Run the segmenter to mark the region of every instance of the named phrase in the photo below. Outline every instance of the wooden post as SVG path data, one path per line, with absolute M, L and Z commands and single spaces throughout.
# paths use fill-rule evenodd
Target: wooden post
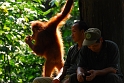
M 81 7 L 80 8 L 82 9 L 80 9 L 81 13 L 81 19 L 83 19 L 90 27 L 94 27 L 99 28 L 102 32 L 102 36 L 106 39 L 114 41 L 119 46 L 120 54 L 120 61 L 121 69 L 124 76 L 124 0 L 79 0 L 80 4 L 83 4 L 79 6 Z

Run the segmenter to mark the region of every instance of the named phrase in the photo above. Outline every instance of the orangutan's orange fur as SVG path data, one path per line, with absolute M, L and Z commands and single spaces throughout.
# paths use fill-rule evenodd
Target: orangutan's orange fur
M 60 10 L 62 11 L 56 15 L 49 20 L 48 22 L 34 21 L 31 23 L 33 34 L 32 36 L 27 36 L 25 40 L 26 42 L 33 51 L 38 55 L 42 57 L 42 56 L 45 57 L 46 61 L 45 63 L 45 67 L 43 71 L 44 75 L 42 76 L 51 76 L 52 73 L 55 67 L 59 70 L 62 68 L 64 61 L 63 57 L 64 53 L 64 48 L 62 39 L 61 34 L 59 28 L 60 30 L 60 26 L 62 26 L 64 21 L 65 23 L 68 18 L 69 20 L 70 14 L 70 12 L 72 8 L 73 4 L 73 0 L 68 0 L 65 5 L 63 9 L 64 10 Z M 35 40 L 35 43 L 34 44 L 30 41 Z

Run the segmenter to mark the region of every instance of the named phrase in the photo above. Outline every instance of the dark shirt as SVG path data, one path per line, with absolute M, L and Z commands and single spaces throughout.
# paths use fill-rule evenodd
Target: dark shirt
M 65 62 L 64 67 L 67 68 L 66 74 L 70 74 L 69 75 L 73 73 L 76 73 L 77 65 L 77 64 L 79 60 L 79 54 L 78 45 L 76 44 L 72 46 L 71 46 L 68 52 L 67 57 Z
M 120 62 L 119 58 L 120 60 L 119 56 L 120 58 L 119 50 L 117 44 L 111 41 L 107 40 L 105 40 L 102 45 L 102 46 L 101 50 L 98 54 L 90 50 L 87 46 L 83 46 L 80 51 L 79 56 L 80 54 L 80 58 L 78 66 L 81 67 L 85 68 L 89 70 L 94 69 L 94 70 L 98 70 L 103 69 L 108 67 L 112 67 L 116 69 L 117 69 L 117 74 L 120 76 L 122 76 L 122 73 L 120 71 L 120 67 L 119 62 L 120 64 L 119 60 Z

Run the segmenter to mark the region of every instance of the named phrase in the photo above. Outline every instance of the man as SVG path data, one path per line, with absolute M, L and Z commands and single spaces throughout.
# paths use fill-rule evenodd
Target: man
M 119 55 L 120 57 L 119 50 L 117 44 L 111 41 L 107 40 L 103 40 L 103 38 L 101 36 L 101 31 L 99 29 L 95 28 L 90 28 L 86 31 L 85 32 L 85 38 L 83 42 L 83 46 L 79 52 L 80 58 L 77 70 L 77 76 L 76 74 L 72 75 L 70 79 L 70 83 L 123 83 L 121 77 L 122 79 L 122 75 L 123 76 L 120 70 L 119 63 Z
M 75 43 L 76 41 L 76 44 L 70 47 L 68 51 L 67 57 L 65 61 L 65 63 L 62 69 L 62 72 L 59 73 L 57 77 L 53 78 L 49 77 L 38 77 L 34 79 L 33 83 L 68 83 L 70 75 L 74 73 L 76 73 L 78 60 L 79 59 L 78 56 L 79 51 L 82 46 L 82 43 L 84 39 L 84 31 L 88 29 L 88 28 L 85 22 L 79 21 L 77 22 L 75 22 L 74 25 L 73 24 L 71 31 L 72 29 L 72 38 Z

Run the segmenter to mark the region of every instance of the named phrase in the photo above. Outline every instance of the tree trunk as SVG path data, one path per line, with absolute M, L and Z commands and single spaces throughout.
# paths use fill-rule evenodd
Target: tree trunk
M 80 15 L 81 19 L 82 19 L 91 27 L 95 27 L 100 29 L 102 33 L 103 38 L 106 39 L 114 41 L 118 45 L 120 52 L 120 64 L 123 75 L 124 75 L 124 0 L 79 0 L 80 5 L 79 3 L 80 8 L 79 6 L 81 13 L 81 17 Z

